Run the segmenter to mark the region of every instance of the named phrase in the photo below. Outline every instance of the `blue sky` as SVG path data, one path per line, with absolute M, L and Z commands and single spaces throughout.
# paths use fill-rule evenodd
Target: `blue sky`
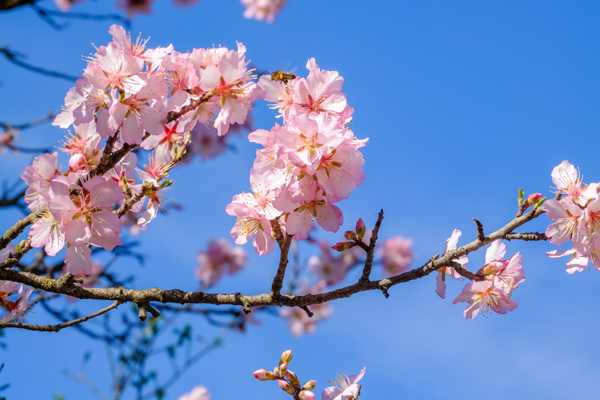
M 342 229 L 350 229 L 360 216 L 372 227 L 379 209 L 386 211 L 380 238 L 401 234 L 413 238 L 417 267 L 442 250 L 453 229 L 463 230 L 462 245 L 477 236 L 472 218 L 477 216 L 488 230 L 495 230 L 514 216 L 518 188 L 549 194 L 551 169 L 565 159 L 580 167 L 586 182 L 600 181 L 597 164 L 600 94 L 600 2 L 518 1 L 495 2 L 290 0 L 273 25 L 244 19 L 238 0 L 205 0 L 192 8 L 180 9 L 165 1 L 156 4 L 152 16 L 136 16 L 130 31 L 151 37 L 149 46 L 173 44 L 179 52 L 218 44 L 235 49 L 236 40 L 247 46 L 247 55 L 261 69 L 276 70 L 287 63 L 303 76 L 307 59 L 314 57 L 321 68 L 338 71 L 345 78 L 344 91 L 355 111 L 352 127 L 357 137 L 371 138 L 364 150 L 366 181 L 340 204 L 346 221 Z M 547 243 L 508 243 L 507 256 L 520 250 L 527 279 L 512 296 L 520 305 L 513 313 L 466 321 L 462 315 L 464 306 L 450 304 L 464 283 L 450 282 L 446 301 L 436 297 L 434 276 L 393 287 L 387 300 L 378 291 L 332 302 L 336 312 L 312 335 L 294 339 L 283 320 L 261 315 L 262 325 L 244 334 L 230 334 L 223 346 L 181 378 L 166 397 L 172 400 L 200 383 L 208 387 L 215 400 L 241 397 L 281 399 L 286 395 L 274 384 L 257 383 L 250 373 L 259 368 L 273 368 L 282 350 L 295 350 L 291 367 L 303 380 L 316 379 L 318 394 L 341 370 L 352 374 L 367 366 L 361 400 L 389 398 L 466 399 L 592 398 L 597 395 L 600 320 L 598 312 L 600 275 L 595 269 L 568 276 L 562 260 L 549 260 L 544 254 L 553 248 Z M 227 237 L 235 220 L 223 211 L 233 195 L 249 189 L 248 178 L 256 147 L 241 138 L 233 141 L 238 151 L 204 163 L 197 160 L 175 171 L 173 196 L 186 210 L 158 217 L 140 237 L 149 260 L 143 269 L 125 259 L 114 270 L 139 273 L 135 286 L 194 289 L 195 255 L 214 237 Z M 11 382 L 8 399 L 50 399 L 53 392 L 62 392 L 68 400 L 93 397 L 85 387 L 64 377 L 61 369 L 77 370 L 83 352 L 91 349 L 90 379 L 106 390 L 110 378 L 103 348 L 71 329 L 57 334 L 9 331 L 5 337 L 8 348 L 0 351 L 0 361 L 6 363 L 0 382 Z M 74 21 L 63 31 L 55 31 L 27 9 L 0 14 L 0 44 L 29 55 L 28 62 L 76 75 L 86 66 L 82 58 L 95 50 L 89 43 L 107 44 L 109 22 Z M 71 84 L 26 72 L 0 59 L 0 121 L 22 123 L 59 109 Z M 268 291 L 278 257 L 277 253 L 264 257 L 252 255 L 250 265 L 238 276 L 225 279 L 215 291 L 257 293 Z M 21 133 L 22 146 L 56 145 L 65 132 L 49 125 Z M 0 181 L 13 182 L 32 157 L 9 155 L 0 158 Z M 255 127 L 269 129 L 277 120 L 264 102 L 255 105 Z M 73 8 L 80 12 L 113 13 L 112 2 L 88 2 Z M 8 227 L 20 214 L 4 210 L 0 214 L 0 226 Z M 197 334 L 217 335 L 201 321 L 189 318 Z M 525 229 L 543 231 L 549 222 L 544 216 Z M 483 262 L 483 252 L 469 256 L 472 271 Z M 40 309 L 30 317 L 30 322 L 51 322 Z M 300 247 L 301 259 L 309 258 L 311 247 Z M 98 304 L 82 303 L 82 310 L 98 309 Z M 340 234 L 323 236 L 336 241 Z

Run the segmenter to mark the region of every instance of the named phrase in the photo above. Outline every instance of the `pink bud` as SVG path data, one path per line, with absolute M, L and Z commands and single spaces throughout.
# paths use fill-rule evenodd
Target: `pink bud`
M 315 395 L 313 392 L 306 390 L 302 390 L 299 394 L 300 399 L 305 400 L 313 400 L 315 399 Z
M 315 387 L 317 382 L 314 380 L 310 380 L 301 388 L 304 390 L 311 390 Z
M 274 380 L 275 378 L 273 373 L 264 369 L 256 370 L 253 374 L 256 379 L 260 381 L 265 381 Z
M 292 350 L 288 350 L 284 352 L 281 357 L 281 362 L 284 363 L 289 363 L 292 359 L 293 357 Z
M 357 237 L 355 232 L 351 231 L 347 231 L 344 233 L 344 237 L 349 240 L 355 240 Z
M 278 383 L 281 389 L 289 394 L 295 395 L 296 394 L 296 390 L 293 388 L 291 384 L 284 380 L 278 380 Z
M 539 193 L 536 193 L 529 195 L 523 204 L 525 208 L 527 208 L 535 204 L 542 199 L 543 195 L 544 194 Z
M 288 371 L 286 375 L 287 378 L 292 385 L 298 390 L 300 390 L 301 386 L 300 387 L 300 382 L 295 373 L 291 371 Z
M 357 222 L 356 227 L 356 231 L 358 239 L 359 240 L 361 240 L 363 238 L 366 231 L 366 229 L 364 223 L 362 219 L 359 219 Z
M 286 363 L 280 363 L 279 368 L 279 376 L 283 377 L 284 376 L 287 374 L 288 364 Z
M 347 250 L 355 246 L 356 244 L 353 242 L 340 242 L 331 247 L 333 248 L 332 249 L 342 252 Z

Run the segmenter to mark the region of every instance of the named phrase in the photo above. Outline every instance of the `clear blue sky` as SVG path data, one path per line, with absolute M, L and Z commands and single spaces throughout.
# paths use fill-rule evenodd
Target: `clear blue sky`
M 339 71 L 345 79 L 344 91 L 355 110 L 353 128 L 357 136 L 371 138 L 364 150 L 366 181 L 341 205 L 346 222 L 342 229 L 349 229 L 360 216 L 371 226 L 379 209 L 386 210 L 381 238 L 399 234 L 414 238 L 417 267 L 441 250 L 454 228 L 464 231 L 459 245 L 476 238 L 473 216 L 479 218 L 488 230 L 500 227 L 515 214 L 517 190 L 549 194 L 551 169 L 565 159 L 580 167 L 586 182 L 600 180 L 598 164 L 600 85 L 600 3 L 593 1 L 507 1 L 499 2 L 290 0 L 273 25 L 242 18 L 243 9 L 238 0 L 205 0 L 192 8 L 180 9 L 165 1 L 155 5 L 154 15 L 134 18 L 131 32 L 151 36 L 150 46 L 173 44 L 178 51 L 221 44 L 234 49 L 236 40 L 247 46 L 247 54 L 260 69 L 276 70 L 288 63 L 303 75 L 306 61 L 313 56 L 322 68 Z M 342 370 L 352 375 L 367 365 L 361 400 L 390 399 L 531 399 L 594 398 L 598 393 L 600 326 L 600 274 L 594 269 L 568 276 L 562 260 L 549 260 L 544 252 L 553 249 L 546 243 L 509 243 L 507 255 L 522 251 L 527 279 L 512 296 L 520 305 L 513 313 L 466 321 L 462 315 L 464 305 L 451 305 L 464 283 L 450 282 L 445 302 L 436 297 L 434 276 L 393 287 L 387 300 L 377 291 L 334 302 L 335 314 L 312 335 L 296 340 L 286 328 L 285 321 L 261 315 L 262 325 L 243 335 L 229 335 L 223 347 L 198 364 L 175 385 L 166 398 L 175 399 L 199 383 L 208 387 L 215 399 L 284 399 L 286 395 L 274 384 L 257 383 L 250 373 L 259 368 L 272 368 L 283 350 L 295 350 L 291 367 L 303 380 L 316 379 L 318 393 Z M 186 210 L 158 217 L 140 237 L 149 260 L 144 269 L 123 260 L 117 268 L 140 273 L 135 286 L 194 290 L 195 255 L 213 237 L 227 237 L 234 221 L 223 209 L 233 195 L 249 188 L 248 177 L 256 147 L 240 139 L 233 141 L 238 151 L 205 163 L 197 161 L 175 171 L 173 196 Z M 61 375 L 63 367 L 76 372 L 83 351 L 92 350 L 91 379 L 105 390 L 110 378 L 103 348 L 70 329 L 56 334 L 12 331 L 6 333 L 7 350 L 0 350 L 0 361 L 6 363 L 0 383 L 11 382 L 8 399 L 50 399 L 53 392 L 65 393 L 67 400 L 94 398 L 87 389 Z M 109 22 L 71 21 L 69 28 L 57 32 L 27 9 L 0 14 L 0 44 L 29 55 L 28 62 L 78 75 L 86 65 L 80 58 L 94 51 L 89 43 L 107 44 Z M 25 72 L 1 59 L 0 64 L 0 121 L 24 123 L 51 110 L 59 111 L 70 83 Z M 214 289 L 223 292 L 261 293 L 268 290 L 278 255 L 252 256 L 250 264 L 239 276 L 226 279 Z M 21 146 L 54 145 L 65 133 L 48 125 L 22 133 Z M 12 183 L 32 157 L 6 155 L 0 159 L 0 179 Z M 255 107 L 255 127 L 269 129 L 276 120 L 264 101 Z M 79 4 L 72 10 L 80 12 L 113 12 L 112 1 Z M 19 213 L 1 211 L 0 226 L 9 227 Z M 214 334 L 200 321 L 191 319 L 198 334 Z M 483 262 L 483 252 L 469 257 L 473 271 Z M 549 222 L 545 217 L 527 229 L 543 231 Z M 31 323 L 43 319 L 43 310 L 30 315 Z M 301 258 L 308 259 L 310 248 L 301 246 Z M 332 242 L 341 235 L 327 235 Z

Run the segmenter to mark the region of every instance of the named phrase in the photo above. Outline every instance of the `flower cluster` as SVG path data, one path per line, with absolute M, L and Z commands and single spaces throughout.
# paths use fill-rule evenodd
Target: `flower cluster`
M 29 187 L 25 198 L 31 210 L 39 215 L 29 234 L 33 247 L 44 247 L 47 254 L 53 256 L 66 245 L 67 270 L 75 275 L 91 273 L 91 246 L 97 246 L 109 251 L 120 244 L 121 217 L 131 221 L 127 213 L 144 212 L 135 222 L 142 228 L 155 218 L 159 209 L 164 208 L 165 192 L 172 183 L 168 173 L 182 158 L 192 138 L 190 132 L 198 125 L 211 124 L 219 136 L 226 135 L 231 124 L 243 124 L 254 99 L 260 93 L 245 60 L 245 48 L 240 42 L 236 51 L 225 48 L 195 49 L 189 53 L 179 53 L 171 47 L 150 49 L 146 47 L 147 40 L 132 40 L 122 27 L 113 24 L 109 31 L 114 39 L 106 46 L 100 46 L 89 60 L 82 76 L 66 96 L 64 111 L 55 118 L 53 124 L 65 129 L 73 126 L 74 133 L 67 136 L 62 150 L 70 157 L 67 171 L 58 166 L 58 153 L 40 155 L 24 171 L 21 177 Z M 153 152 L 143 170 L 137 167 L 137 154 L 124 152 L 108 171 L 99 171 L 117 152 L 139 146 Z
M 202 282 L 201 287 L 203 289 L 213 285 L 226 273 L 232 275 L 241 270 L 247 262 L 247 257 L 245 252 L 240 246 L 232 246 L 226 239 L 222 238 L 217 240 L 210 240 L 208 250 L 204 252 L 199 252 L 197 258 L 199 264 L 196 270 L 196 276 Z
M 467 302 L 469 305 L 464 312 L 465 318 L 473 318 L 481 311 L 484 315 L 489 312 L 493 311 L 500 314 L 504 314 L 515 309 L 518 304 L 510 299 L 513 291 L 521 282 L 526 281 L 522 267 L 522 257 L 518 252 L 507 260 L 503 260 L 507 249 L 501 241 L 497 240 L 490 245 L 486 251 L 485 264 L 476 274 L 486 276 L 487 280 L 467 283 L 462 292 L 452 303 Z
M 262 369 L 255 371 L 253 374 L 256 379 L 260 381 L 269 381 L 276 380 L 282 390 L 291 395 L 294 399 L 309 400 L 314 400 L 316 397 L 312 391 L 316 385 L 316 380 L 310 380 L 302 386 L 298 378 L 295 373 L 288 369 L 288 365 L 291 361 L 293 357 L 292 350 L 288 350 L 283 353 L 279 362 L 278 367 L 273 368 L 273 372 Z
M 231 232 L 237 243 L 242 244 L 254 237 L 254 249 L 261 255 L 270 253 L 274 248 L 275 235 L 272 229 L 272 224 L 297 240 L 306 240 L 314 218 L 319 226 L 327 231 L 336 232 L 343 222 L 342 211 L 334 204 L 348 197 L 357 186 L 361 185 L 365 175 L 362 169 L 364 162 L 360 149 L 368 140 L 357 140 L 348 126 L 353 110 L 346 102 L 346 96 L 341 92 L 343 80 L 337 72 L 321 70 L 313 58 L 307 62 L 308 78 L 297 77 L 291 81 L 274 80 L 268 75 L 261 76 L 257 87 L 267 101 L 273 102 L 283 117 L 283 126 L 277 124 L 269 131 L 260 129 L 249 134 L 249 141 L 263 145 L 264 149 L 259 149 L 250 174 L 252 193 L 237 194 L 226 208 L 227 213 L 238 218 Z
M 260 381 L 270 381 L 277 380 L 279 385 L 282 390 L 291 395 L 294 399 L 309 400 L 314 400 L 316 397 L 312 391 L 316 385 L 316 380 L 309 380 L 303 387 L 294 372 L 288 370 L 288 365 L 292 358 L 292 350 L 287 350 L 282 355 L 278 367 L 274 368 L 273 372 L 262 369 L 255 371 L 253 374 L 256 379 Z M 333 381 L 333 385 L 324 389 L 321 396 L 322 400 L 354 400 L 358 399 L 361 385 L 357 385 L 365 373 L 366 368 L 363 368 L 358 376 L 351 375 L 347 377 L 342 373 Z
M 558 200 L 547 200 L 542 208 L 554 222 L 547 227 L 546 234 L 552 244 L 559 245 L 571 241 L 573 247 L 568 250 L 556 250 L 546 253 L 549 257 L 554 258 L 571 256 L 566 265 L 567 272 L 571 274 L 577 271 L 583 271 L 590 260 L 596 269 L 600 271 L 600 198 L 598 194 L 598 183 L 584 184 L 580 173 L 572 164 L 565 160 L 552 170 L 552 180 L 559 194 L 565 196 Z

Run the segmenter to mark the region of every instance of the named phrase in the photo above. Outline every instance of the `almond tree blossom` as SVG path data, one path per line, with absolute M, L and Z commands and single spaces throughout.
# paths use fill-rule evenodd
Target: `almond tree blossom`
M 202 283 L 201 287 L 204 288 L 214 285 L 225 273 L 232 275 L 238 272 L 244 267 L 247 262 L 247 257 L 245 251 L 240 246 L 233 246 L 226 240 L 222 238 L 217 240 L 210 240 L 207 252 L 198 252 L 197 260 L 199 264 L 196 270 L 196 276 Z
M 580 172 L 566 160 L 552 170 L 552 179 L 559 193 L 567 195 L 559 200 L 547 200 L 542 207 L 550 219 L 555 220 L 547 227 L 546 234 L 552 244 L 560 245 L 571 240 L 573 248 L 568 250 L 556 250 L 547 252 L 548 257 L 555 258 L 569 256 L 566 267 L 567 272 L 571 274 L 577 271 L 583 271 L 590 260 L 596 269 L 600 270 L 600 243 L 598 239 L 598 229 L 600 225 L 600 203 L 598 193 L 598 183 L 592 183 L 587 185 L 582 182 Z
M 400 236 L 396 236 L 387 240 L 383 243 L 382 256 L 382 264 L 386 276 L 391 276 L 399 274 L 407 270 L 414 259 L 414 255 L 412 248 L 413 241 L 411 239 Z
M 345 400 L 354 400 L 359 392 L 359 387 L 358 383 L 362 378 L 366 370 L 366 366 L 360 372 L 358 376 L 352 375 L 346 377 L 343 373 L 337 376 L 335 380 L 330 382 L 334 385 L 326 388 L 325 388 L 322 394 L 322 399 Z
M 478 282 L 470 282 L 465 285 L 462 292 L 452 303 L 455 304 L 462 302 L 466 302 L 470 305 L 464 310 L 464 315 L 466 319 L 473 319 L 480 311 L 485 315 L 490 312 L 493 311 L 499 314 L 505 314 L 509 311 L 513 310 L 517 307 L 517 303 L 512 301 L 505 293 L 502 289 L 495 287 L 491 281 L 482 281 Z

